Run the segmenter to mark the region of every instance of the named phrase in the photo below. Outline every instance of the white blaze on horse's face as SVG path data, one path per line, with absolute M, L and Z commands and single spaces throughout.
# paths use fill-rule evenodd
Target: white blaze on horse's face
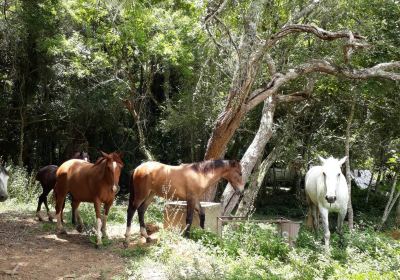
M 347 157 L 345 157 L 339 160 L 335 159 L 331 157 L 326 159 L 319 157 L 322 164 L 323 177 L 324 183 L 326 190 L 325 198 L 328 203 L 334 203 L 336 200 L 336 195 L 337 189 L 340 183 L 342 173 L 341 172 L 341 165 L 346 161 Z
M 117 192 L 118 188 L 118 187 L 115 182 L 115 180 L 112 188 L 113 192 Z M 114 176 L 115 174 L 115 173 L 117 166 L 117 164 L 114 160 L 112 165 L 113 167 Z

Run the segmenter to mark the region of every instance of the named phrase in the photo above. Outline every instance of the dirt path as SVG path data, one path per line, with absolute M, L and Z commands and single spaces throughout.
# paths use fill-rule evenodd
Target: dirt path
M 55 224 L 48 222 L 40 222 L 31 214 L 12 212 L 4 212 L 0 214 L 0 279 L 97 279 L 110 279 L 118 275 L 123 277 L 125 269 L 124 261 L 115 251 L 122 247 L 122 236 L 116 236 L 111 234 L 112 244 L 100 249 L 95 249 L 88 236 L 79 234 L 76 230 L 67 230 L 68 235 L 55 235 Z M 113 232 L 112 226 L 108 232 Z

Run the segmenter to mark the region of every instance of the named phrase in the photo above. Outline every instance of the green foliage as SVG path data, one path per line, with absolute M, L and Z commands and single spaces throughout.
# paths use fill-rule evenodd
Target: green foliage
M 11 165 L 10 172 L 10 177 L 8 183 L 8 192 L 11 199 L 16 199 L 20 203 L 30 203 L 34 200 L 36 202 L 40 194 L 42 189 L 39 183 L 35 178 L 36 173 L 34 172 L 29 173 L 25 167 L 21 167 L 13 165 Z

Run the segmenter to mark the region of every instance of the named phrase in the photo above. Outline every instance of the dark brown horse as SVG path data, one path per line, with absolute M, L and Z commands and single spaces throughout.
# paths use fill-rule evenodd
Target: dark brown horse
M 42 193 L 39 197 L 36 215 L 40 221 L 44 220 L 40 214 L 41 208 L 42 203 L 44 203 L 47 213 L 49 221 L 52 221 L 52 216 L 49 210 L 47 201 L 47 197 L 50 192 L 54 187 L 56 183 L 56 172 L 59 166 L 55 165 L 48 165 L 41 168 L 38 172 L 36 176 L 36 180 L 39 181 L 42 187 Z M 77 152 L 73 155 L 72 159 L 81 159 L 90 162 L 89 156 L 87 152 Z M 74 214 L 72 216 L 72 223 L 75 224 Z
M 188 164 L 183 164 L 179 166 L 173 166 L 167 165 L 157 162 L 146 162 L 137 167 L 131 177 L 129 192 L 130 190 L 129 204 L 127 212 L 127 227 L 125 237 L 125 246 L 128 246 L 132 218 L 136 210 L 138 211 L 141 235 L 145 237 L 147 242 L 151 241 L 145 229 L 144 214 L 155 195 L 170 199 L 187 200 L 187 211 L 185 235 L 189 237 L 194 210 L 199 213 L 200 221 L 200 226 L 204 228 L 205 215 L 200 203 L 201 197 L 210 186 L 215 185 L 222 177 L 230 182 L 237 192 L 242 192 L 244 188 L 240 163 L 235 160 L 213 160 L 198 163 Z
M 96 247 L 102 244 L 101 236 L 106 237 L 106 223 L 109 210 L 114 200 L 118 187 L 118 183 L 123 163 L 121 159 L 121 154 L 115 152 L 108 154 L 102 152 L 102 156 L 93 164 L 82 160 L 72 159 L 62 164 L 57 171 L 57 181 L 54 190 L 56 202 L 57 231 L 61 233 L 65 233 L 61 222 L 62 212 L 62 207 L 67 193 L 71 193 L 72 197 L 72 212 L 79 224 L 77 227 L 78 232 L 82 230 L 82 220 L 78 211 L 79 204 L 82 202 L 93 202 L 96 214 L 97 222 L 97 240 Z M 104 202 L 104 212 L 103 219 L 101 219 L 100 208 Z

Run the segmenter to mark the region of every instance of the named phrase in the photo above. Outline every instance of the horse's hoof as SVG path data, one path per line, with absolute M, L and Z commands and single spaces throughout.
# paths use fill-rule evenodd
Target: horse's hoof
M 58 230 L 58 234 L 63 235 L 67 235 L 67 231 L 64 229 L 60 229 L 62 230 Z
M 53 222 L 53 218 L 50 216 L 49 215 L 48 220 L 51 222 Z
M 36 214 L 36 218 L 37 217 L 39 221 L 43 221 L 43 219 L 39 212 L 37 212 Z
M 151 243 L 152 241 L 153 240 L 149 237 L 146 238 L 146 243 Z
M 125 240 L 124 242 L 123 240 L 123 244 L 124 248 L 128 248 L 129 244 L 129 242 Z
M 103 243 L 96 243 L 95 246 L 96 249 L 100 249 L 100 248 L 102 244 Z
M 80 233 L 84 232 L 83 231 L 83 229 L 82 225 L 78 225 L 76 228 L 76 230 Z

